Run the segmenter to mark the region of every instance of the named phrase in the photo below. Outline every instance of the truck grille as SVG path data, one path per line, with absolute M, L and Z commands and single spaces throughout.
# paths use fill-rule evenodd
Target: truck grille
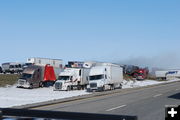
M 21 78 L 18 82 L 19 85 L 25 85 L 26 84 L 26 80 L 23 80 Z
M 55 89 L 62 89 L 62 83 L 61 82 L 57 82 L 56 84 L 55 82 Z
M 90 87 L 93 88 L 97 87 L 97 83 L 90 83 Z

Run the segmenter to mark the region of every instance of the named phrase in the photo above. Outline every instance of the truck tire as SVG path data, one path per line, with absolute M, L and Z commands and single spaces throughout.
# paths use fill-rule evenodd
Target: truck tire
M 67 88 L 67 91 L 71 91 L 71 87 L 69 85 Z
M 92 92 L 90 88 L 87 88 L 86 91 L 88 92 Z
M 102 88 L 102 91 L 105 91 L 106 90 L 104 85 Z
M 33 89 L 34 88 L 33 84 L 30 84 L 30 87 L 28 88 Z
M 39 87 L 43 88 L 44 87 L 43 82 L 39 82 Z
M 122 84 L 120 84 L 119 87 L 119 89 L 122 89 Z
M 83 89 L 82 88 L 80 85 L 76 88 L 79 90 Z
M 111 85 L 110 86 L 110 90 L 115 90 L 114 84 L 113 84 Z

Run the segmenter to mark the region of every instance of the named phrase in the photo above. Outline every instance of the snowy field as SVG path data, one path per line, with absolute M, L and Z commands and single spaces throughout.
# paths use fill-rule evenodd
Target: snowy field
M 8 86 L 6 87 L 1 87 L 0 90 L 0 107 L 4 107 L 2 108 L 9 107 L 23 105 L 34 103 L 42 102 L 47 101 L 59 99 L 72 97 L 75 96 L 79 96 L 87 94 L 91 94 L 92 93 L 88 93 L 84 90 L 78 91 L 79 90 L 73 91 L 53 91 L 53 87 L 47 88 L 29 89 L 25 89 L 17 88 L 14 86 Z M 140 87 L 145 86 L 169 82 L 180 81 L 180 80 L 176 79 L 177 80 L 172 80 L 160 82 L 151 80 L 139 81 L 129 81 L 129 82 L 124 80 L 123 83 L 123 89 L 128 88 Z
M 0 107 L 4 108 L 5 107 L 9 107 L 23 105 L 34 103 L 42 102 L 46 101 L 59 99 L 72 97 L 74 96 L 78 96 L 88 94 L 85 90 L 77 91 L 79 90 L 71 91 L 53 91 L 53 87 L 47 88 L 28 89 L 17 88 L 15 87 L 17 86 L 11 86 L 4 88 L 0 88 Z
M 133 88 L 147 86 L 151 85 L 155 85 L 164 83 L 168 83 L 178 81 L 180 81 L 180 79 L 173 79 L 175 80 L 161 81 L 150 80 L 138 81 L 134 80 L 136 81 L 128 81 L 124 80 L 123 83 L 123 88 L 122 86 L 123 89 L 128 88 Z

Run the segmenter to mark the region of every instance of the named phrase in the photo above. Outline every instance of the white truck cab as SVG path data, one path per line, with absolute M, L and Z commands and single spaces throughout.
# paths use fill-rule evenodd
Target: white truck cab
M 97 66 L 91 68 L 89 75 L 89 83 L 87 87 L 87 91 L 103 91 L 109 89 L 121 88 L 121 84 L 123 80 L 123 71 L 121 67 L 117 65 L 109 64 L 105 65 Z
M 69 91 L 75 89 L 84 89 L 88 83 L 88 81 L 89 69 L 83 68 L 67 68 L 62 72 L 60 73 L 58 79 L 55 83 L 54 86 L 54 90 L 65 90 Z

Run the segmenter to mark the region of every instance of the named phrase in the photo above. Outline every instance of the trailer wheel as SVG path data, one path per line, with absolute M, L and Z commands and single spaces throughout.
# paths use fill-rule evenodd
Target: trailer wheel
M 33 89 L 34 88 L 33 84 L 30 84 L 30 89 Z
M 82 87 L 80 85 L 76 88 L 79 90 L 81 90 Z
M 69 85 L 67 88 L 67 91 L 70 91 L 71 89 L 71 87 Z

